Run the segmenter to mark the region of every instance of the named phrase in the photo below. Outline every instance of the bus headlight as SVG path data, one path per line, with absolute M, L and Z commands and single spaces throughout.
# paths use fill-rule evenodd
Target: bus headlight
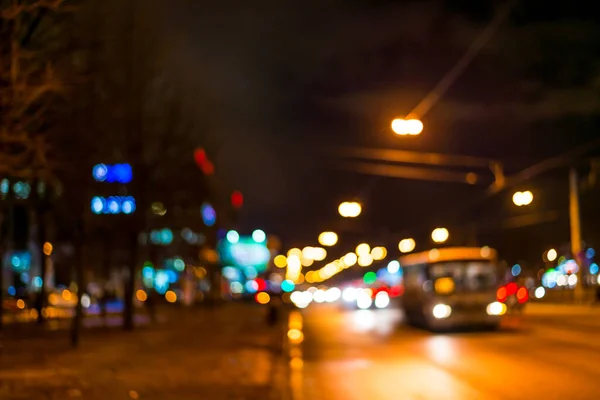
M 495 301 L 495 302 L 488 304 L 487 308 L 484 310 L 486 311 L 488 315 L 504 315 L 506 312 L 506 304 Z
M 497 301 L 492 303 L 491 303 L 487 306 L 486 311 L 488 315 L 493 316 L 499 316 L 505 314 L 507 309 L 506 305 L 503 303 Z
M 452 310 L 450 306 L 445 304 L 438 304 L 433 307 L 432 313 L 435 318 L 440 319 L 448 318 L 451 314 Z

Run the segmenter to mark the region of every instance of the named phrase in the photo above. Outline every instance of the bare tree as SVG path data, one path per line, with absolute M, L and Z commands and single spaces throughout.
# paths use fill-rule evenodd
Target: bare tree
M 64 0 L 2 0 L 0 4 L 0 174 L 6 177 L 26 180 L 33 184 L 33 198 L 36 211 L 40 246 L 40 254 L 42 262 L 42 277 L 45 276 L 45 256 L 41 250 L 45 236 L 45 213 L 42 207 L 38 189 L 57 182 L 48 156 L 49 144 L 47 133 L 50 125 L 49 116 L 55 103 L 56 96 L 64 91 L 64 85 L 53 64 L 52 54 L 57 48 L 55 30 L 46 30 L 44 39 L 40 40 L 39 30 L 44 30 L 42 22 L 45 16 L 55 14 L 63 5 Z M 38 316 L 42 320 L 42 302 L 45 297 L 43 281 L 37 304 Z M 5 209 L 10 218 L 12 205 L 10 202 Z

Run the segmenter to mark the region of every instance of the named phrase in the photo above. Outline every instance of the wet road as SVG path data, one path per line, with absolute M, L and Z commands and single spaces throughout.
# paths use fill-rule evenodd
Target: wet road
M 321 306 L 303 311 L 304 341 L 301 348 L 302 363 L 296 362 L 291 374 L 295 400 L 310 399 L 378 400 L 397 399 L 594 399 L 600 396 L 600 308 L 539 306 L 531 306 L 524 315 L 506 317 L 499 332 L 471 332 L 444 334 L 434 334 L 403 325 L 399 311 L 341 311 L 332 306 Z

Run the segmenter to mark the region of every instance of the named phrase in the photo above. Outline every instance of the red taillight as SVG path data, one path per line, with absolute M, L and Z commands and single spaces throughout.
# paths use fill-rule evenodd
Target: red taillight
M 528 293 L 527 288 L 523 287 L 519 288 L 516 294 L 517 300 L 520 302 L 518 303 L 523 303 L 527 301 L 528 299 Z
M 501 302 L 505 302 L 507 297 L 507 288 L 503 286 L 498 289 L 496 295 L 498 301 Z
M 510 282 L 510 283 L 506 285 L 507 296 L 509 296 L 517 293 L 518 287 L 518 285 L 514 282 Z
M 403 287 L 401 286 L 395 286 L 390 288 L 389 293 L 390 297 L 397 297 L 401 295 L 403 290 Z

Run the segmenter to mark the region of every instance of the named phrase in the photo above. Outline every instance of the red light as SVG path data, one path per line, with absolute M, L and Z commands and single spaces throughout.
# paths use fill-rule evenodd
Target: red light
M 267 289 L 267 285 L 265 280 L 259 278 L 254 281 L 257 283 L 258 287 L 258 291 L 264 291 Z
M 394 286 L 390 288 L 389 292 L 389 296 L 392 297 L 398 297 L 402 295 L 404 291 L 404 287 L 401 285 L 397 285 L 399 286 Z
M 503 302 L 506 300 L 507 296 L 507 289 L 504 287 L 500 287 L 497 291 L 497 299 L 499 302 Z
M 523 287 L 522 287 L 518 289 L 516 296 L 519 303 L 523 303 L 527 301 L 528 299 L 528 293 L 527 288 Z
M 518 285 L 514 282 L 512 282 L 507 285 L 506 286 L 507 294 L 508 296 L 512 295 L 516 293 L 518 289 Z
M 209 160 L 205 151 L 203 148 L 199 148 L 194 151 L 194 158 L 196 163 L 205 175 L 212 175 L 214 172 L 214 166 L 210 160 Z
M 234 208 L 241 208 L 243 205 L 243 201 L 244 201 L 242 193 L 238 191 L 234 191 L 231 196 L 231 203 Z
M 207 160 L 207 158 L 205 150 L 201 148 L 194 150 L 194 157 L 195 161 L 200 168 Z

